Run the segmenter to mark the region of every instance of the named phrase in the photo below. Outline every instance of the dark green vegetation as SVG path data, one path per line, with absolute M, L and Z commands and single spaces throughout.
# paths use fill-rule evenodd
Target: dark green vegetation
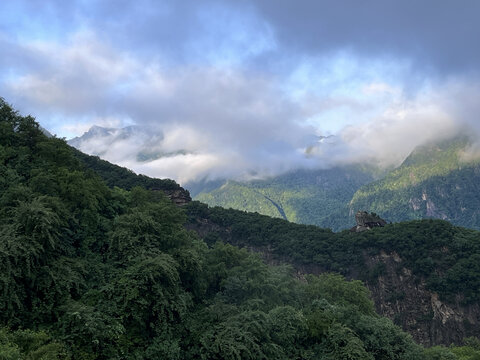
M 76 158 L 90 171 L 92 171 L 103 179 L 108 187 L 116 186 L 130 191 L 133 187 L 138 186 L 150 190 L 178 190 L 182 188 L 174 181 L 169 179 L 157 179 L 148 177 L 144 175 L 138 175 L 129 169 L 114 165 L 96 156 L 87 155 L 71 147 L 71 150 Z
M 466 338 L 462 346 L 453 346 L 447 347 L 441 346 L 437 346 L 424 350 L 424 360 L 473 360 L 480 359 L 480 341 L 476 338 Z
M 21 117 L 0 99 L 0 359 L 395 359 L 421 359 L 422 349 L 389 320 L 376 315 L 367 290 L 359 281 L 347 281 L 340 275 L 307 276 L 302 282 L 294 278 L 292 268 L 284 266 L 267 266 L 259 257 L 239 248 L 218 241 L 208 246 L 183 226 L 187 219 L 183 210 L 167 200 L 162 191 L 150 191 L 137 185 L 153 184 L 151 188 L 175 186 L 169 182 L 160 182 L 131 174 L 124 184 L 123 171 L 93 158 L 82 158 L 60 139 L 45 137 L 32 117 Z M 103 170 L 102 178 L 91 170 L 86 170 L 86 165 Z
M 192 202 L 187 206 L 193 225 L 200 219 L 208 219 L 221 228 L 229 231 L 210 232 L 204 240 L 208 243 L 220 238 L 238 246 L 245 246 L 268 252 L 276 258 L 305 267 L 315 267 L 321 271 L 336 272 L 365 280 L 374 279 L 382 274 L 382 268 L 366 272 L 365 255 L 374 255 L 382 252 L 396 252 L 403 260 L 402 266 L 406 266 L 419 278 L 425 278 L 430 290 L 436 292 L 446 301 L 451 301 L 458 295 L 462 297 L 462 302 L 466 304 L 480 301 L 480 232 L 454 226 L 443 220 L 420 220 L 393 224 L 360 233 L 345 231 L 337 233 L 314 226 L 293 224 L 286 221 L 256 214 L 234 210 L 228 210 L 218 207 L 210 208 L 206 205 L 198 202 Z
M 419 147 L 397 168 L 384 174 L 372 167 L 353 166 L 326 170 L 301 170 L 270 179 L 247 182 L 228 182 L 221 187 L 201 189 L 195 198 L 212 206 L 219 206 L 254 212 L 275 217 L 282 217 L 276 205 L 282 209 L 289 221 L 305 224 L 311 224 L 329 228 L 335 231 L 351 227 L 354 223 L 353 216 L 359 209 L 377 213 L 389 221 L 396 222 L 416 219 L 435 218 L 447 220 L 458 226 L 480 229 L 480 165 L 478 153 L 466 136 L 452 139 Z
M 356 190 L 365 184 L 373 181 L 378 171 L 371 167 L 365 166 L 346 166 L 324 170 L 300 170 L 269 179 L 246 182 L 229 181 L 220 185 L 215 189 L 208 188 L 204 190 L 198 189 L 199 194 L 195 194 L 195 199 L 213 206 L 218 206 L 260 213 L 267 216 L 283 218 L 293 222 L 316 225 L 337 230 L 353 225 L 352 218 L 349 214 L 349 203 Z

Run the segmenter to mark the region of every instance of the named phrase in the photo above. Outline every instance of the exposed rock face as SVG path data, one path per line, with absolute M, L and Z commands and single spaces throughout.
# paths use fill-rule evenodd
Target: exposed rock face
M 460 344 L 465 337 L 480 335 L 480 305 L 476 303 L 469 305 L 462 305 L 459 298 L 453 303 L 447 303 L 439 299 L 438 295 L 428 290 L 424 280 L 412 275 L 411 270 L 405 267 L 402 260 L 397 253 L 387 253 L 383 252 L 373 256 L 364 255 L 368 270 L 373 271 L 381 269 L 381 274 L 376 280 L 367 280 L 366 284 L 371 292 L 378 313 L 391 319 L 412 335 L 416 342 L 426 346 L 431 346 L 441 344 L 448 345 L 452 343 Z
M 182 188 L 178 189 L 172 190 L 162 190 L 165 194 L 172 202 L 178 206 L 183 206 L 192 201 L 192 200 L 188 191 Z
M 374 213 L 369 213 L 365 211 L 358 211 L 355 216 L 356 224 L 351 230 L 353 232 L 360 232 L 371 229 L 374 227 L 382 227 L 386 225 L 386 221 L 382 219 Z

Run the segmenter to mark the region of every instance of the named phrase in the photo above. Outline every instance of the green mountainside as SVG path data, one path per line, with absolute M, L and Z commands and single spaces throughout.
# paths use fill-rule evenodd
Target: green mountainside
M 372 181 L 377 176 L 378 170 L 368 166 L 346 166 L 322 170 L 300 170 L 268 179 L 245 182 L 228 181 L 216 189 L 197 194 L 194 198 L 209 205 L 255 212 L 273 217 L 282 218 L 293 222 L 316 225 L 337 230 L 350 226 L 352 221 L 349 215 L 349 202 L 357 189 L 363 185 Z
M 361 209 L 378 213 L 390 221 L 397 221 L 426 218 L 438 218 L 450 221 L 454 224 L 471 228 L 480 229 L 480 159 L 470 154 L 470 141 L 465 136 L 419 147 L 406 159 L 400 167 L 389 173 L 382 179 L 363 186 L 353 196 L 350 206 L 352 213 Z
M 352 166 L 323 170 L 299 170 L 283 175 L 263 180 L 244 182 L 228 181 L 220 185 L 200 191 L 194 198 L 210 205 L 243 210 L 286 219 L 295 223 L 310 224 L 330 228 L 335 231 L 350 228 L 354 224 L 353 215 L 360 209 L 380 214 L 389 221 L 399 221 L 429 218 L 437 218 L 451 221 L 454 224 L 480 230 L 480 159 L 471 148 L 471 143 L 467 137 L 457 137 L 452 139 L 416 148 L 398 168 L 383 172 L 370 166 Z
M 198 202 L 187 204 L 190 228 L 198 232 L 209 245 L 222 241 L 261 252 L 265 259 L 272 263 L 293 263 L 299 274 L 333 272 L 363 281 L 371 291 L 378 312 L 391 318 L 414 336 L 415 340 L 425 345 L 460 343 L 464 337 L 480 335 L 480 232 L 455 226 L 443 220 L 421 220 L 392 224 L 359 233 L 347 231 L 335 233 L 330 230 L 308 225 L 293 224 L 283 220 L 257 214 L 217 207 L 210 208 L 206 205 Z

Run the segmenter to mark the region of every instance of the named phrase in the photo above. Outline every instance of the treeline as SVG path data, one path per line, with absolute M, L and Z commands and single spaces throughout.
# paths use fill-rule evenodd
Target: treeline
M 95 156 L 87 155 L 72 147 L 71 149 L 75 157 L 81 161 L 85 165 L 85 170 L 89 170 L 94 172 L 102 178 L 109 187 L 113 187 L 116 186 L 130 191 L 134 186 L 139 186 L 145 189 L 162 190 L 178 190 L 182 188 L 174 181 L 170 179 L 161 179 L 151 178 L 147 176 L 135 174 L 132 170 L 112 164 Z

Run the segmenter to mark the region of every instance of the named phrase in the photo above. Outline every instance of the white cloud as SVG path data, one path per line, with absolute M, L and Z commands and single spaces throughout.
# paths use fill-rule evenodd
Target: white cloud
M 161 57 L 151 58 L 142 57 L 124 49 L 118 50 L 88 31 L 73 35 L 65 44 L 41 42 L 26 44 L 16 50 L 28 52 L 37 61 L 29 68 L 19 70 L 20 75 L 4 84 L 3 89 L 32 114 L 41 114 L 40 120 L 54 115 L 63 119 L 63 123 L 55 125 L 57 130 L 79 133 L 91 124 L 113 127 L 120 127 L 134 123 L 147 129 L 148 133 L 141 132 L 124 139 L 118 133 L 84 142 L 80 148 L 86 152 L 100 154 L 108 160 L 152 176 L 171 177 L 182 182 L 200 178 L 236 177 L 274 175 L 298 167 L 320 167 L 360 160 L 373 160 L 385 165 L 399 164 L 417 144 L 455 134 L 464 126 L 477 127 L 479 89 L 466 79 L 446 81 L 406 93 L 400 85 L 388 77 L 386 72 L 371 70 L 372 75 L 356 76 L 353 82 L 349 79 L 367 63 L 353 61 L 344 66 L 345 59 L 322 64 L 332 66 L 336 74 L 345 68 L 349 72 L 334 78 L 328 78 L 329 67 L 320 70 L 320 75 L 308 88 L 297 91 L 282 83 L 288 76 L 275 76 L 271 73 L 234 66 L 217 68 L 207 64 L 197 65 L 179 63 L 175 66 L 162 61 Z M 312 147 L 308 158 L 301 150 L 311 145 L 311 134 L 321 133 L 322 116 L 342 117 L 338 141 L 330 146 Z M 316 68 L 308 65 L 308 70 L 294 78 L 301 82 L 289 81 L 290 87 L 307 83 Z M 144 161 L 138 159 L 139 152 L 157 158 Z

